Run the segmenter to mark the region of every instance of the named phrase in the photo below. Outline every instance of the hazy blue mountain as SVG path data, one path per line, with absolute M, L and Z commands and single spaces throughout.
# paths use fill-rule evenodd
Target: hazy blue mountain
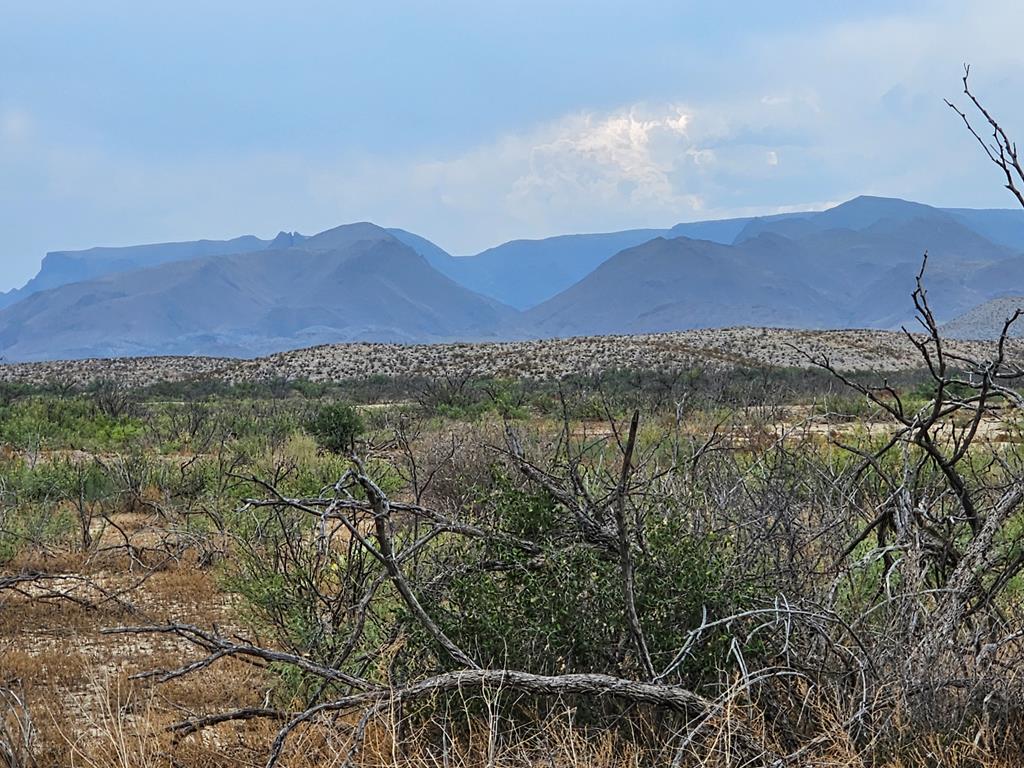
M 357 243 L 376 242 L 399 242 L 386 230 L 369 222 L 356 222 L 329 229 L 304 239 L 294 247 L 302 250 L 314 252 L 334 251 L 340 249 L 346 249 Z
M 431 264 L 453 279 L 476 291 L 519 309 L 532 307 L 564 290 L 591 272 L 603 262 L 620 251 L 659 237 L 687 236 L 722 243 L 731 243 L 751 218 L 677 224 L 670 229 L 639 229 L 608 233 L 565 235 L 542 239 L 510 241 L 472 256 L 454 257 L 426 239 L 403 230 L 388 230 L 395 236 L 426 257 Z
M 253 252 L 268 247 L 268 242 L 250 235 L 223 241 L 205 240 L 120 247 L 98 247 L 80 251 L 57 251 L 48 253 L 43 259 L 39 273 L 21 288 L 0 294 L 0 308 L 8 306 L 38 291 L 109 274 L 129 271 L 171 262 L 224 254 Z
M 1024 210 L 1012 209 L 978 209 L 938 208 L 902 199 L 871 196 L 861 196 L 821 212 L 806 212 L 751 219 L 736 237 L 737 241 L 768 231 L 790 237 L 803 237 L 815 232 L 838 229 L 886 231 L 900 227 L 914 221 L 926 221 L 934 226 L 943 221 L 947 225 L 954 223 L 995 245 L 1006 247 L 1018 252 L 1024 252 Z
M 747 224 L 735 239 L 736 243 L 764 232 L 770 232 L 792 238 L 805 237 L 814 233 L 836 229 L 862 230 L 877 226 L 896 225 L 917 219 L 940 217 L 951 220 L 952 216 L 938 209 L 922 204 L 899 199 L 868 196 L 861 196 L 823 211 L 788 214 L 780 216 L 755 218 Z
M 77 251 L 57 251 L 48 253 L 43 259 L 39 273 L 21 288 L 0 294 L 0 308 L 6 307 L 39 291 L 113 274 L 128 272 L 167 263 L 192 260 L 211 256 L 250 253 L 262 250 L 281 250 L 291 248 L 302 248 L 320 250 L 341 244 L 324 241 L 334 229 L 312 238 L 296 232 L 281 232 L 271 240 L 264 240 L 250 234 L 228 240 L 204 240 L 119 247 L 98 247 Z
M 447 341 L 640 332 L 742 324 L 802 327 L 896 327 L 912 321 L 911 292 L 923 252 L 929 252 L 928 293 L 940 321 L 952 320 L 996 299 L 1024 293 L 1024 212 L 941 209 L 897 199 L 862 196 L 824 211 L 685 223 L 672 227 L 512 241 L 472 256 L 453 256 L 417 233 L 360 222 L 308 236 L 284 231 L 268 242 L 255 237 L 51 253 L 29 285 L 2 298 L 11 303 L 0 311 L 0 354 L 12 360 L 73 356 L 175 353 L 250 355 L 332 341 Z M 956 328 L 980 326 L 974 315 Z
M 1024 210 L 1018 209 L 943 209 L 961 223 L 994 243 L 1012 248 L 1017 251 L 1024 252 Z
M 387 232 L 403 243 L 410 247 L 425 258 L 435 268 L 450 276 L 448 263 L 454 258 L 446 251 L 426 238 L 402 229 L 394 228 L 388 228 Z
M 272 240 L 266 244 L 266 248 L 270 250 L 277 250 L 301 246 L 301 244 L 310 238 L 297 232 L 288 232 L 282 231 Z
M 785 213 L 756 217 L 747 217 L 727 219 L 709 220 L 681 223 L 674 226 L 663 235 L 667 238 L 684 237 L 697 240 L 705 240 L 721 244 L 731 244 L 735 242 L 749 225 L 755 222 L 777 224 L 789 219 L 799 218 L 808 214 L 801 213 Z
M 796 246 L 787 250 L 788 243 L 777 237 L 764 237 L 736 247 L 686 238 L 658 238 L 615 255 L 586 277 L 562 293 L 525 313 L 532 329 L 538 336 L 560 336 L 655 332 L 675 329 L 740 325 L 819 327 L 830 325 L 836 314 L 831 298 L 799 277 L 807 256 Z
M 395 236 L 426 257 L 433 266 L 467 287 L 524 311 L 546 301 L 585 277 L 614 254 L 658 237 L 672 238 L 681 237 L 730 244 L 768 233 L 799 241 L 824 231 L 845 229 L 893 234 L 892 246 L 921 248 L 922 238 L 896 238 L 916 221 L 918 227 L 948 228 L 957 241 L 957 252 L 969 252 L 973 246 L 963 244 L 970 234 L 988 259 L 992 243 L 973 229 L 974 218 L 961 212 L 955 214 L 925 205 L 892 198 L 862 196 L 822 212 L 801 212 L 752 217 L 682 223 L 668 229 L 643 229 L 597 234 L 566 235 L 536 240 L 514 240 L 471 256 L 455 257 L 421 236 L 401 230 L 389 230 Z M 879 251 L 878 262 L 892 263 L 892 248 Z M 907 257 L 911 262 L 921 257 L 918 253 Z
M 822 212 L 805 212 L 682 223 L 668 229 L 643 229 L 597 234 L 566 235 L 536 240 L 515 240 L 470 256 L 454 256 L 424 237 L 396 227 L 386 232 L 425 257 L 432 266 L 468 288 L 523 310 L 547 300 L 586 276 L 613 254 L 657 237 L 685 237 L 729 244 L 769 233 L 801 241 L 819 232 L 837 229 L 868 230 L 884 233 L 919 219 L 932 227 L 957 225 L 992 243 L 1024 253 L 1024 211 L 952 209 L 944 210 L 898 199 L 862 196 Z M 294 232 L 282 232 L 269 242 L 250 235 L 228 241 L 204 241 L 49 253 L 38 276 L 23 288 L 0 296 L 0 308 L 39 290 L 116 272 L 209 255 L 298 248 L 323 249 L 324 243 Z
M 425 259 L 381 228 L 366 223 L 333 229 L 305 240 L 298 249 L 266 250 L 172 262 L 140 270 L 119 273 L 41 291 L 0 312 L 0 355 L 12 360 L 155 354 L 216 354 L 250 356 L 288 348 L 343 341 L 417 342 L 490 339 L 516 332 L 516 311 L 460 286 L 430 266 Z
M 582 235 L 567 235 L 538 240 L 515 240 L 487 250 L 474 256 L 454 258 L 439 268 L 451 278 L 480 293 L 490 296 L 519 309 L 530 307 L 556 294 L 585 276 L 606 259 L 625 248 L 647 241 L 662 234 L 664 230 L 631 230 L 622 232 Z
M 558 336 L 598 333 L 628 333 L 729 325 L 893 328 L 913 321 L 913 308 L 910 297 L 924 251 L 930 253 L 927 280 L 931 302 L 940 319 L 950 318 L 1015 286 L 1018 293 L 1024 289 L 1024 259 L 1011 249 L 988 241 L 947 212 L 925 206 L 875 198 L 861 198 L 826 212 L 748 222 L 731 246 L 686 238 L 658 239 L 618 253 L 574 286 L 525 313 L 534 334 Z

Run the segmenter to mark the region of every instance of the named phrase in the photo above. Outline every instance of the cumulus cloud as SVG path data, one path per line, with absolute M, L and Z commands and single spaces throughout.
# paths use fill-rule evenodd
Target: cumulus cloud
M 544 203 L 571 195 L 593 196 L 606 201 L 624 196 L 639 203 L 670 204 L 679 203 L 669 177 L 680 156 L 691 151 L 686 129 L 690 116 L 680 108 L 670 108 L 641 117 L 636 108 L 626 112 L 604 116 L 589 114 L 571 117 L 551 128 L 518 141 L 519 149 L 528 159 L 528 171 L 516 179 L 510 200 L 513 204 L 527 200 Z
M 558 232 L 668 225 L 695 218 L 730 214 L 737 209 L 754 210 L 760 196 L 763 211 L 773 211 L 784 205 L 816 206 L 821 200 L 806 197 L 796 200 L 764 195 L 764 188 L 779 162 L 780 145 L 809 145 L 807 118 L 819 109 L 814 100 L 797 93 L 765 100 L 758 98 L 706 104 L 635 104 L 602 113 L 594 111 L 571 114 L 518 134 L 505 136 L 448 158 L 415 163 L 407 176 L 421 201 L 430 201 L 433 220 L 464 214 L 463 228 L 471 238 L 481 237 L 541 236 Z M 792 163 L 794 175 L 813 173 L 813 163 Z M 391 171 L 399 178 L 404 172 L 400 164 Z M 337 192 L 350 182 L 340 179 Z
M 422 224 L 426 233 L 444 222 L 457 236 L 438 238 L 456 252 L 466 252 L 514 237 L 537 237 L 561 232 L 645 226 L 665 226 L 697 215 L 705 209 L 701 181 L 713 177 L 720 162 L 720 151 L 701 142 L 694 111 L 679 103 L 636 104 L 605 112 L 591 111 L 572 113 L 442 158 L 369 158 L 316 172 L 317 193 L 343 209 L 355 205 L 371 216 L 387 207 L 403 209 L 403 227 Z M 375 178 L 370 194 L 364 173 Z
M 592 217 L 598 211 L 615 207 L 637 220 L 670 212 L 687 212 L 701 209 L 700 195 L 677 185 L 673 178 L 682 166 L 713 162 L 713 152 L 695 145 L 687 130 L 692 117 L 684 108 L 674 105 L 657 108 L 635 107 L 604 115 L 591 113 L 569 116 L 555 123 L 504 143 L 504 150 L 512 153 L 514 160 L 508 167 L 515 169 L 505 185 L 504 204 L 518 218 L 525 220 L 541 215 L 556 216 L 575 210 Z

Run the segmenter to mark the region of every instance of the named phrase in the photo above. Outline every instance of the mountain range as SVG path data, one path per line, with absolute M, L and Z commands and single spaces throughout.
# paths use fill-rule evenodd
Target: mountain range
M 802 328 L 897 328 L 913 319 L 909 295 L 924 251 L 929 252 L 927 283 L 932 307 L 955 335 L 990 334 L 1007 299 L 1024 293 L 1024 210 L 941 209 L 892 198 L 860 197 L 826 210 L 679 224 L 672 227 L 512 241 L 472 256 L 454 256 L 415 232 L 363 223 L 344 225 L 312 236 L 283 232 L 269 241 L 249 235 L 225 241 L 208 240 L 48 253 L 37 275 L 23 287 L 0 295 L 0 353 L 7 361 L 168 354 L 196 354 L 249 357 L 286 349 L 340 341 L 451 342 L 652 332 L 739 325 Z

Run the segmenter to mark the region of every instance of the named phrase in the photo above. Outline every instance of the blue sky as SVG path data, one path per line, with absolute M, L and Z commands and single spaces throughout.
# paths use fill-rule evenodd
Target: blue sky
M 267 238 L 282 229 L 315 232 L 346 221 L 367 220 L 416 231 L 455 253 L 472 253 L 510 238 L 672 224 L 679 221 L 822 206 L 863 193 L 895 195 L 943 205 L 1008 207 L 1012 203 L 941 99 L 958 95 L 962 62 L 972 62 L 976 87 L 1007 124 L 1024 136 L 1024 53 L 1015 36 L 1024 23 L 1024 4 L 1013 2 L 642 2 L 289 2 L 71 2 L 19 3 L 3 0 L 0 50 L 0 289 L 24 283 L 47 250 L 253 233 Z

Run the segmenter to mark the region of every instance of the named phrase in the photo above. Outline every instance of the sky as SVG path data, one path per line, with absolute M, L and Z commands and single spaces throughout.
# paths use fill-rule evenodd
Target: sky
M 661 226 L 702 219 L 824 207 L 860 194 L 897 196 L 945 206 L 1010 207 L 1014 201 L 942 98 L 960 98 L 963 63 L 971 62 L 973 87 L 1010 130 L 1024 134 L 1024 47 L 1018 45 L 1024 6 L 1016 0 L 940 2 L 761 2 L 490 0 L 402 2 L 181 0 L 171 3 L 0 0 L 0 290 L 20 285 L 35 273 L 46 251 L 254 234 L 269 238 L 281 230 L 313 233 L 346 222 L 366 220 L 419 233 L 456 255 L 470 254 L 513 238 Z

